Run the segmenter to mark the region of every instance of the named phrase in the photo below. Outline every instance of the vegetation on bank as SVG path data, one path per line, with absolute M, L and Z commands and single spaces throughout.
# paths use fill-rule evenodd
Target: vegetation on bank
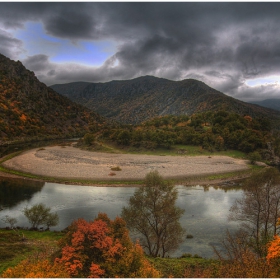
M 110 220 L 107 215 L 100 213 L 92 222 L 79 219 L 75 221 L 61 233 L 50 232 L 30 231 L 19 229 L 10 230 L 4 229 L 0 230 L 1 245 L 0 250 L 1 262 L 0 269 L 1 277 L 34 277 L 38 278 L 99 277 L 107 277 L 138 278 L 142 277 L 213 278 L 276 278 L 280 276 L 279 266 L 280 258 L 280 238 L 279 234 L 280 226 L 279 218 L 280 204 L 280 172 L 274 168 L 266 168 L 246 181 L 243 186 L 244 196 L 236 201 L 230 210 L 231 214 L 230 219 L 240 221 L 240 229 L 234 233 L 227 233 L 222 242 L 222 251 L 214 247 L 217 258 L 207 260 L 195 255 L 184 254 L 179 258 L 160 258 L 148 249 L 147 242 L 158 244 L 164 250 L 169 246 L 178 246 L 179 239 L 174 243 L 171 235 L 174 219 L 170 219 L 169 210 L 163 206 L 166 198 L 175 194 L 158 176 L 158 174 L 152 172 L 146 176 L 146 184 L 155 191 L 150 191 L 145 195 L 145 199 L 141 199 L 141 192 L 137 190 L 129 202 L 133 208 L 134 202 L 140 199 L 142 217 L 136 217 L 134 212 L 129 208 L 124 208 L 123 217 Z M 129 227 L 137 227 L 142 225 L 151 239 L 146 241 L 140 238 L 139 243 L 133 243 L 129 237 L 125 219 Z M 154 228 L 145 225 L 145 218 L 153 225 L 159 224 Z M 138 225 L 130 221 L 132 216 L 139 221 Z M 151 232 L 158 233 L 159 240 Z
M 152 154 L 193 155 L 201 154 L 210 155 L 216 153 L 224 154 L 234 156 L 245 156 L 253 162 L 260 160 L 275 164 L 280 154 L 280 136 L 279 132 L 272 130 L 269 119 L 259 118 L 254 119 L 249 116 L 241 116 L 237 114 L 224 111 L 217 112 L 207 112 L 190 115 L 178 116 L 171 115 L 159 117 L 146 121 L 139 125 L 124 125 L 108 129 L 105 128 L 96 134 L 88 133 L 79 141 L 78 146 L 89 149 L 123 153 L 123 152 Z

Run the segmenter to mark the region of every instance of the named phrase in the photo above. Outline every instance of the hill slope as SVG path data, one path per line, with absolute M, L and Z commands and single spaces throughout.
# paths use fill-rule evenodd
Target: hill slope
M 280 111 L 280 99 L 264 99 L 266 100 L 258 101 L 251 102 L 252 104 L 256 104 L 261 106 L 269 108 Z
M 90 129 L 100 126 L 105 123 L 104 118 L 84 107 L 73 102 L 69 99 L 59 94 L 39 81 L 32 72 L 26 69 L 21 62 L 15 62 L 0 54 L 0 142 L 2 143 L 8 140 L 16 140 L 39 139 L 69 137 L 82 135 Z
M 94 83 L 86 84 L 82 83 L 58 85 L 50 86 L 55 90 L 63 95 L 66 95 L 74 101 L 83 105 L 105 116 L 126 124 L 136 124 L 153 117 L 165 115 L 180 115 L 185 114 L 190 115 L 198 112 L 224 110 L 244 115 L 249 115 L 253 117 L 267 117 L 277 122 L 280 120 L 280 112 L 252 104 L 243 102 L 228 96 L 208 86 L 202 82 L 196 80 L 190 79 L 179 81 L 175 81 L 149 76 L 144 76 L 132 80 L 120 81 L 113 81 L 105 83 Z

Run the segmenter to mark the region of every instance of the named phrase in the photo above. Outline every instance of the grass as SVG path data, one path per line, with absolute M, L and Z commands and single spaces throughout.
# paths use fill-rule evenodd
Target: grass
M 99 152 L 116 153 L 122 154 L 125 153 L 133 154 L 156 155 L 160 155 L 165 156 L 169 155 L 176 156 L 180 155 L 189 156 L 205 155 L 208 156 L 221 155 L 228 156 L 236 158 L 242 158 L 246 157 L 245 153 L 239 151 L 233 150 L 221 151 L 217 151 L 211 152 L 205 149 L 200 146 L 186 145 L 173 145 L 170 149 L 164 148 L 149 149 L 142 147 L 139 148 L 131 146 L 121 146 L 109 141 L 95 142 L 94 146 L 89 146 L 81 145 L 80 148 L 86 150 Z M 179 150 L 183 150 L 184 152 L 183 154 L 179 154 Z
M 48 251 L 52 253 L 58 249 L 57 242 L 64 234 L 60 232 L 45 231 L 43 232 L 38 231 L 20 230 L 20 237 L 16 232 L 12 230 L 0 229 L 0 275 L 9 267 L 14 267 L 21 261 L 43 250 L 54 248 Z M 217 263 L 215 260 L 201 258 L 195 255 L 193 256 L 190 255 L 183 258 L 154 258 L 148 257 L 148 260 L 152 263 L 155 268 L 161 272 L 161 277 L 165 278 L 172 277 L 180 278 L 184 277 L 184 274 L 187 269 L 206 268 Z M 23 242 L 22 238 L 22 233 L 26 239 Z
M 42 246 L 49 248 L 57 248 L 57 242 L 63 235 L 63 233 L 57 232 L 46 231 L 42 232 L 38 231 L 18 230 L 18 233 L 12 230 L 0 229 L 0 274 L 9 267 L 12 267 L 16 265 L 21 261 L 37 251 L 42 250 Z M 24 241 L 23 237 L 24 235 Z
M 148 258 L 149 260 L 158 271 L 160 271 L 162 279 L 163 278 L 185 278 L 184 274 L 187 270 L 189 272 L 192 271 L 194 272 L 197 268 L 201 269 L 218 264 L 218 261 L 210 259 L 205 259 L 194 256 L 189 256 L 191 257 L 183 258 Z

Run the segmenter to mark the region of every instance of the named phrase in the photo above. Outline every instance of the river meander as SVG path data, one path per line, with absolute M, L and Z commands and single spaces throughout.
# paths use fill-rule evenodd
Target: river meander
M 59 214 L 59 225 L 54 227 L 50 230 L 61 230 L 68 226 L 72 221 L 79 218 L 83 218 L 87 220 L 92 220 L 101 212 L 106 213 L 112 220 L 121 213 L 122 207 L 127 205 L 129 197 L 133 195 L 136 187 L 104 187 L 68 185 L 52 183 L 37 183 L 30 181 L 5 179 L 0 182 L 0 206 L 2 209 L 0 212 L 0 227 L 6 226 L 2 220 L 6 215 L 14 217 L 18 220 L 17 226 L 26 227 L 30 226 L 22 211 L 25 207 L 29 207 L 38 203 L 43 203 Z M 177 205 L 186 210 L 180 222 L 186 230 L 186 235 L 192 235 L 194 238 L 186 238 L 177 251 L 172 254 L 173 258 L 180 256 L 184 253 L 197 254 L 208 259 L 213 256 L 213 251 L 211 245 L 218 245 L 226 230 L 234 231 L 238 226 L 234 223 L 228 221 L 229 210 L 234 201 L 242 196 L 242 189 L 230 189 L 224 188 L 195 186 L 189 187 L 177 185 L 178 193 Z

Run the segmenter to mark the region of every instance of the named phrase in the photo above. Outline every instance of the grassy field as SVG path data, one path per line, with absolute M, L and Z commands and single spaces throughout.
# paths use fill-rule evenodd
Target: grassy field
M 161 272 L 161 278 L 174 278 L 197 277 L 196 273 L 200 270 L 206 269 L 206 268 L 211 266 L 212 268 L 218 264 L 218 260 L 200 258 L 196 256 L 188 256 L 190 257 L 178 258 L 148 258 L 149 260 L 157 270 Z
M 165 148 L 147 149 L 143 147 L 139 148 L 128 146 L 121 146 L 114 143 L 106 142 L 96 142 L 93 146 L 80 145 L 79 148 L 86 150 L 99 152 L 118 153 L 140 154 L 151 155 L 164 155 L 162 156 L 170 155 L 175 156 L 182 155 L 177 151 L 184 151 L 183 155 L 187 156 L 194 156 L 203 155 L 207 156 L 220 155 L 228 156 L 236 158 L 246 158 L 246 154 L 240 151 L 233 150 L 219 151 L 215 151 L 211 152 L 205 149 L 200 146 L 184 145 L 174 145 L 169 149 Z
M 16 232 L 12 230 L 0 229 L 0 276 L 8 267 L 12 267 L 14 266 L 24 259 L 28 258 L 31 254 L 33 255 L 43 251 L 49 256 L 57 250 L 57 242 L 63 235 L 64 233 L 48 231 L 40 232 L 42 231 L 36 231 L 20 230 Z M 174 277 L 180 278 L 184 277 L 185 271 L 193 271 L 215 265 L 218 261 L 209 259 L 204 259 L 197 256 L 187 256 L 183 258 L 152 258 L 148 257 L 148 260 L 153 264 L 156 269 L 160 271 L 163 278 Z
M 44 251 L 51 253 L 56 250 L 57 246 L 57 242 L 63 235 L 63 233 L 47 231 L 42 232 L 38 231 L 18 230 L 17 231 L 4 229 L 0 229 L 0 274 L 9 267 L 12 267 L 16 265 L 22 260 L 33 254 Z

